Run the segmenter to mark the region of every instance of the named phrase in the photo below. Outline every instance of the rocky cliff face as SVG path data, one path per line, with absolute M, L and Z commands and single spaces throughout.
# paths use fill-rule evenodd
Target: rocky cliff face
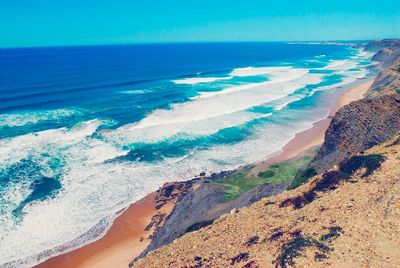
M 365 46 L 365 50 L 372 52 L 378 52 L 378 51 L 386 48 L 395 49 L 400 48 L 400 40 L 394 39 L 384 39 L 382 40 L 375 40 L 370 42 Z
M 151 243 L 141 255 L 136 258 L 136 260 L 142 258 L 147 255 L 150 251 L 170 243 L 175 239 L 188 232 L 194 231 L 210 224 L 220 216 L 231 211 L 233 209 L 241 208 L 252 204 L 257 201 L 261 200 L 262 198 L 278 194 L 284 191 L 291 181 L 278 184 L 267 184 L 261 185 L 243 194 L 236 199 L 227 202 L 224 198 L 224 191 L 222 186 L 220 185 L 198 180 L 192 180 L 192 188 L 186 193 L 182 194 L 179 201 L 172 212 L 168 217 L 165 222 L 152 236 Z
M 376 96 L 383 95 L 387 94 L 400 93 L 400 61 L 399 58 L 396 62 L 389 67 L 381 71 L 376 78 L 373 84 L 369 93 L 369 96 Z M 397 57 L 400 57 L 400 49 L 399 52 L 399 56 Z
M 378 67 L 379 72 L 369 92 L 368 96 L 376 96 L 383 95 L 387 94 L 400 93 L 400 40 L 382 40 L 378 41 L 374 41 L 367 44 L 365 48 L 368 51 L 378 52 L 372 57 L 372 60 L 381 63 Z
M 400 48 L 394 49 L 388 48 L 384 48 L 376 53 L 372 58 L 373 62 L 374 61 L 382 62 L 383 67 L 388 67 L 394 64 L 400 56 Z
M 400 267 L 400 242 L 399 238 L 400 232 L 400 140 L 400 136 L 344 161 L 335 169 L 315 177 L 309 182 L 299 188 L 260 201 L 237 212 L 224 215 L 212 224 L 195 232 L 189 233 L 177 239 L 172 243 L 149 253 L 147 257 L 134 263 L 133 267 L 293 267 Z
M 319 173 L 323 172 L 355 154 L 370 148 L 389 139 L 400 131 L 400 95 L 399 94 L 389 95 L 356 101 L 344 107 L 337 112 L 325 134 L 325 141 L 314 159 L 310 165 L 316 169 Z

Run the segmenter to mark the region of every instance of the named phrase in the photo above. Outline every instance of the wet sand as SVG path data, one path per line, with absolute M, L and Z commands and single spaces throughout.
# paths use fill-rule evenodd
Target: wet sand
M 154 193 L 133 204 L 116 219 L 112 226 L 102 238 L 78 249 L 72 251 L 52 258 L 37 266 L 41 268 L 76 267 L 111 267 L 116 268 L 123 267 L 127 267 L 130 262 L 143 251 L 150 242 L 148 238 L 152 230 L 148 231 L 143 230 L 150 222 L 152 217 L 159 212 L 170 214 L 175 204 L 169 203 L 165 205 L 159 210 L 155 209 Z M 275 163 L 291 159 L 323 143 L 324 139 L 324 134 L 329 125 L 331 119 L 327 118 L 314 123 L 311 128 L 299 133 L 278 152 L 269 158 L 262 163 Z M 330 115 L 334 115 L 338 109 L 351 102 L 362 98 L 371 85 L 373 80 L 372 79 L 367 82 L 363 83 L 348 90 L 341 95 L 331 110 Z

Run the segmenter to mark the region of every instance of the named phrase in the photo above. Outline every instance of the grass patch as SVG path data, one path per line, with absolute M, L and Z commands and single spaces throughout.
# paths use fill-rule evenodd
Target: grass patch
M 322 178 L 318 181 L 315 184 L 311 189 L 297 196 L 298 197 L 289 198 L 281 202 L 280 207 L 283 207 L 293 205 L 294 209 L 299 209 L 312 202 L 317 198 L 317 192 L 322 192 L 334 190 L 337 188 L 342 181 L 348 181 L 355 172 L 364 169 L 364 172 L 361 176 L 361 178 L 365 178 L 372 174 L 375 170 L 379 168 L 385 159 L 382 155 L 378 154 L 373 154 L 367 155 L 354 156 L 347 160 L 341 163 L 338 171 L 334 170 L 329 171 L 322 175 Z
M 294 189 L 305 183 L 312 177 L 318 174 L 314 167 L 309 167 L 297 174 L 295 178 L 288 188 L 289 190 Z
M 229 201 L 238 197 L 243 193 L 248 191 L 260 185 L 267 184 L 277 184 L 292 179 L 297 173 L 298 169 L 309 163 L 312 157 L 306 156 L 292 161 L 288 161 L 263 167 L 264 170 L 254 175 L 253 169 L 260 167 L 248 166 L 223 178 L 213 180 L 214 183 L 224 186 L 224 195 L 225 201 Z
M 266 178 L 264 179 L 272 177 L 275 175 L 275 172 L 272 170 L 266 170 L 268 171 L 260 172 L 258 173 L 258 177 L 262 178 Z

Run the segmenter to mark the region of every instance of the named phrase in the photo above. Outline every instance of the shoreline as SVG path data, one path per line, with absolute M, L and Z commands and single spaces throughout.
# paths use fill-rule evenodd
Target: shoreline
M 160 209 L 156 208 L 155 192 L 147 196 L 132 204 L 115 219 L 110 228 L 103 237 L 99 239 L 81 247 L 60 255 L 52 257 L 36 266 L 40 268 L 61 267 L 125 267 L 146 248 L 150 241 L 149 237 L 155 228 L 145 231 L 146 227 L 151 221 L 153 217 L 160 213 L 165 213 L 168 215 L 172 210 L 174 206 L 173 202 L 168 202 Z M 277 152 L 269 156 L 260 163 L 269 164 L 285 161 L 294 158 L 303 154 L 323 143 L 325 132 L 330 123 L 331 119 L 338 109 L 351 102 L 362 98 L 373 83 L 374 77 L 373 76 L 351 86 L 346 90 L 338 95 L 336 102 L 332 104 L 328 117 L 313 123 L 312 127 L 296 134 L 296 135 Z
M 278 151 L 269 156 L 266 160 L 261 162 L 265 164 L 271 164 L 288 160 L 294 158 L 311 149 L 323 143 L 325 136 L 325 131 L 329 126 L 332 116 L 342 107 L 350 103 L 350 102 L 362 99 L 373 83 L 375 75 L 360 83 L 350 87 L 349 89 L 340 94 L 336 101 L 332 106 L 327 117 L 313 123 L 312 127 L 298 133 Z
M 58 267 L 56 268 L 66 267 L 127 267 L 132 258 L 140 254 L 150 243 L 150 236 L 154 230 L 154 227 L 147 229 L 154 216 L 161 213 L 169 214 L 173 208 L 172 202 L 168 202 L 160 209 L 156 209 L 156 193 L 154 192 L 131 204 L 128 208 L 115 218 L 110 228 L 103 237 L 86 245 L 68 252 L 53 257 L 33 267 L 49 268 Z M 118 254 L 113 253 L 118 252 Z

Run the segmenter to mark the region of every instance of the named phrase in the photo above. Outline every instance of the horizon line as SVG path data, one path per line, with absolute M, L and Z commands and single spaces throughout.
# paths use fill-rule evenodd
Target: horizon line
M 167 42 L 169 41 L 161 42 L 143 42 L 121 43 L 108 43 L 100 44 L 92 43 L 94 44 L 62 45 L 41 45 L 37 46 L 33 45 L 21 46 L 15 46 L 17 47 L 10 46 L 0 47 L 1 50 L 17 49 L 21 49 L 60 48 L 98 47 L 115 46 L 124 46 L 147 45 L 169 45 L 177 44 L 175 45 L 186 44 L 199 44 L 238 43 L 330 43 L 335 42 L 352 43 L 350 42 L 359 43 L 363 43 L 375 40 L 393 40 L 399 38 L 385 38 L 381 39 L 353 39 L 319 40 L 276 40 L 254 41 L 244 41 L 240 40 L 222 41 L 176 41 Z

